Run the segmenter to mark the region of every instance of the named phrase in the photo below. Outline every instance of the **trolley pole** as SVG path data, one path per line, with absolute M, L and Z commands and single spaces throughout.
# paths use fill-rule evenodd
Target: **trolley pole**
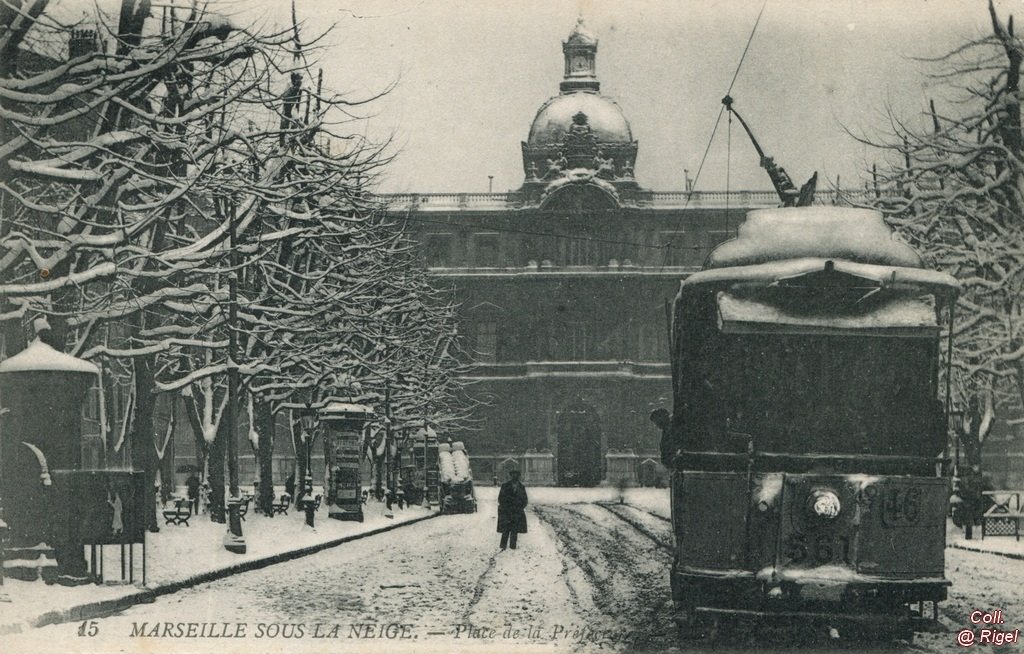
M 229 268 L 228 281 L 229 288 L 228 317 L 228 375 L 227 428 L 227 448 L 230 496 L 227 501 L 227 507 L 229 514 L 229 529 L 224 538 L 224 547 L 229 551 L 240 554 L 245 553 L 247 548 L 241 525 L 239 479 L 237 441 L 237 417 L 236 412 L 239 384 L 237 362 L 238 353 L 237 338 L 237 283 L 236 218 L 237 208 L 233 199 L 229 204 L 228 227 Z

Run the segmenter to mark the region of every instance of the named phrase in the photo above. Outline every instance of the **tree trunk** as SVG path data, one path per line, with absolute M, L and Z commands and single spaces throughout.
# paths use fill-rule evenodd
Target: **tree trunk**
M 194 439 L 196 466 L 200 475 L 203 474 L 209 449 L 209 445 L 206 441 L 204 435 L 199 404 L 195 394 L 191 397 L 185 398 L 185 412 L 192 430 Z
M 155 486 L 158 466 L 154 440 L 154 426 L 155 386 L 152 367 L 154 362 L 152 355 L 136 357 L 133 361 L 135 394 L 135 402 L 129 437 L 131 450 L 133 468 L 145 472 L 144 486 L 146 514 L 144 518 L 149 531 L 158 532 Z
M 172 412 L 171 424 L 168 427 L 170 432 L 169 441 L 164 444 L 164 452 L 163 457 L 160 462 L 161 478 L 162 483 L 161 488 L 161 500 L 164 502 L 169 502 L 176 489 L 175 435 L 176 429 Z M 170 410 L 173 412 L 177 408 L 174 402 L 171 402 Z
M 269 402 L 263 402 L 259 396 L 253 395 L 253 419 L 258 435 L 257 455 L 258 461 L 259 496 L 256 500 L 263 514 L 269 516 L 273 515 L 272 506 L 274 499 L 273 459 L 274 433 L 275 423 Z
M 225 465 L 226 461 L 225 450 L 227 425 L 225 420 L 221 419 L 218 422 L 217 432 L 213 442 L 209 444 L 208 457 L 209 470 L 207 479 L 210 485 L 210 492 L 209 503 L 211 521 L 219 523 L 225 523 Z

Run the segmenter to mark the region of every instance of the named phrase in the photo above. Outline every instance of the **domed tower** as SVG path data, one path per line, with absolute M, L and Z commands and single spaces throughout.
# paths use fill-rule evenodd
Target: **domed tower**
M 560 94 L 551 98 L 540 107 L 532 123 L 527 141 L 522 143 L 525 178 L 522 190 L 527 203 L 545 207 L 563 203 L 571 197 L 574 205 L 588 198 L 594 198 L 601 204 L 616 206 L 629 200 L 638 186 L 633 174 L 638 146 L 632 135 L 631 128 L 618 104 L 600 93 L 600 84 L 596 75 L 597 38 L 584 27 L 582 16 L 563 44 L 565 67 L 564 77 L 560 84 Z

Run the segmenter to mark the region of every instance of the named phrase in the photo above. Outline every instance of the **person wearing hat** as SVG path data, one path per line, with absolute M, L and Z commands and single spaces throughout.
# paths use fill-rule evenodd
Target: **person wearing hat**
M 514 469 L 509 471 L 509 480 L 502 484 L 498 497 L 497 531 L 501 534 L 500 549 L 505 550 L 507 546 L 516 549 L 517 543 L 517 537 L 519 533 L 527 533 L 527 525 L 525 511 L 528 501 L 527 494 L 524 486 L 520 481 L 520 472 Z
M 199 504 L 201 482 L 194 469 L 186 480 L 185 484 L 187 491 L 187 496 L 192 507 L 192 511 L 194 515 L 198 515 L 200 507 Z

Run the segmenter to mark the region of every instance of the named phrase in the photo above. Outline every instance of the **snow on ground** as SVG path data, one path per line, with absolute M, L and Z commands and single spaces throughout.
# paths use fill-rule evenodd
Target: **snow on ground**
M 991 625 L 973 625 L 969 617 L 976 610 L 990 612 L 996 609 L 1002 609 L 1004 624 L 996 626 L 1003 631 L 1024 630 L 1024 562 L 996 555 L 947 548 L 946 553 L 946 577 L 952 581 L 948 600 L 940 604 L 941 621 L 947 631 L 933 634 L 918 634 L 917 644 L 928 651 L 949 652 L 964 651 L 954 640 L 958 631 L 967 628 L 980 629 Z M 1015 651 L 1020 651 L 1020 643 L 1011 647 Z
M 530 504 L 558 504 L 612 502 L 618 502 L 620 498 L 619 490 L 612 486 L 601 486 L 589 488 L 569 488 L 545 486 L 526 486 Z M 668 488 L 627 488 L 624 495 L 626 502 L 665 517 L 670 516 L 669 493 Z M 475 491 L 478 498 L 488 501 L 496 501 L 499 486 L 476 486 Z
M 587 651 L 579 639 L 552 637 L 555 626 L 590 625 L 588 617 L 580 614 L 564 575 L 563 560 L 553 531 L 528 510 L 528 533 L 521 536 L 518 550 L 499 551 L 495 504 L 484 499 L 476 514 L 443 516 L 396 531 L 352 542 L 316 554 L 187 589 L 129 609 L 120 614 L 96 621 L 99 634 L 86 642 L 90 651 L 205 652 L 284 652 L 509 651 Z M 133 630 L 146 632 L 162 622 L 184 623 L 243 625 L 243 638 L 189 638 L 132 636 Z M 39 651 L 39 645 L 73 639 L 79 625 L 64 623 L 0 640 L 5 653 Z M 409 638 L 380 636 L 380 625 L 406 625 Z M 376 637 L 354 637 L 352 629 L 365 629 L 367 624 Z M 582 605 L 594 606 L 588 598 Z
M 973 531 L 973 539 L 967 540 L 963 530 L 955 527 L 950 520 L 948 525 L 947 536 L 947 544 L 966 549 L 978 551 L 999 553 L 1024 558 L 1024 539 L 1018 541 L 1013 535 L 1005 536 L 988 536 L 982 540 L 980 526 L 975 527 Z
M 147 587 L 152 588 L 235 565 L 373 530 L 391 524 L 429 515 L 429 511 L 421 507 L 410 507 L 403 510 L 394 509 L 392 518 L 386 518 L 384 504 L 371 500 L 364 507 L 364 523 L 329 520 L 325 504 L 317 513 L 315 531 L 305 527 L 303 513 L 291 508 L 287 514 L 268 518 L 250 510 L 242 524 L 248 551 L 242 555 L 230 553 L 222 546 L 226 525 L 211 522 L 207 514 L 192 517 L 189 526 L 162 525 L 159 533 L 147 534 Z M 70 588 L 8 579 L 3 585 L 12 602 L 0 604 L 0 633 L 10 628 L 27 629 L 27 623 L 50 611 L 59 611 L 90 602 L 112 600 L 141 592 L 142 564 L 142 546 L 135 546 L 134 563 L 136 586 L 119 583 L 121 573 L 120 546 L 104 546 L 104 577 L 109 585 L 98 586 L 93 584 Z
M 42 651 L 112 651 L 254 653 L 357 652 L 650 652 L 707 650 L 707 644 L 679 642 L 669 593 L 670 523 L 657 516 L 668 512 L 667 490 L 629 489 L 621 506 L 616 488 L 580 489 L 529 488 L 528 533 L 521 536 L 518 550 L 499 551 L 494 487 L 478 490 L 479 510 L 475 514 L 444 516 L 341 545 L 316 554 L 196 586 L 96 621 L 97 636 L 86 641 L 76 636 L 80 624 L 61 624 L 0 638 L 0 651 L 11 654 Z M 951 598 L 941 606 L 943 632 L 919 635 L 915 646 L 901 645 L 884 651 L 961 652 L 954 638 L 975 609 L 1003 609 L 1006 629 L 1024 628 L 1024 561 L 950 548 L 946 553 Z M 754 631 L 739 645 L 727 645 L 718 651 L 812 652 L 822 650 L 785 643 L 766 643 Z M 174 635 L 191 625 L 199 634 L 192 639 Z M 253 535 L 256 531 L 261 518 L 249 518 Z M 378 516 L 368 519 L 368 526 L 387 519 Z M 216 637 L 227 630 L 238 638 Z M 295 540 L 286 529 L 278 537 Z M 852 642 L 839 648 L 851 652 Z
M 666 488 L 659 489 L 655 488 L 638 488 L 634 489 L 628 489 L 625 495 L 625 502 L 666 519 L 670 519 L 671 515 L 670 498 L 670 491 Z

